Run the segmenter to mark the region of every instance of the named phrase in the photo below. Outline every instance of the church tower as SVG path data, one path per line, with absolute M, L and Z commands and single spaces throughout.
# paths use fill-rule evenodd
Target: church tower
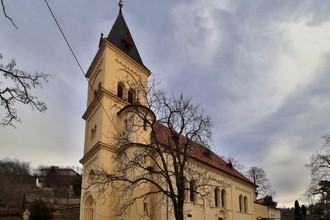
M 149 70 L 145 67 L 140 56 L 122 13 L 122 4 L 120 0 L 119 7 L 119 13 L 108 36 L 106 37 L 101 36 L 98 50 L 87 72 L 88 83 L 87 108 L 83 116 L 85 123 L 85 138 L 83 158 L 79 161 L 83 164 L 83 175 L 80 216 L 80 220 L 89 220 L 116 219 L 120 220 L 123 218 L 116 213 L 115 198 L 111 203 L 108 198 L 109 196 L 105 191 L 102 195 L 98 190 L 89 187 L 89 183 L 92 181 L 93 175 L 96 169 L 110 169 L 114 162 L 113 155 L 116 154 L 116 148 L 113 144 L 113 138 L 123 125 L 124 123 L 118 112 L 126 106 L 134 104 L 144 105 L 146 102 L 146 94 L 137 90 L 135 85 L 139 84 L 145 89 L 147 89 L 148 83 L 148 78 L 151 74 Z

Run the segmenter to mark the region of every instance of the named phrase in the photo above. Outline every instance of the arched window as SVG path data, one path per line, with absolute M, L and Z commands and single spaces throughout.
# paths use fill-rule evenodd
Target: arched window
M 189 184 L 190 196 L 190 200 L 191 202 L 195 202 L 196 185 L 196 181 L 194 180 L 190 180 Z
M 117 90 L 117 95 L 119 98 L 123 98 L 123 86 L 119 84 L 118 83 Z
M 88 183 L 91 183 L 94 179 L 95 175 L 95 171 L 93 170 L 91 170 L 88 175 Z
M 225 189 L 222 189 L 221 192 L 221 206 L 224 207 L 226 206 L 226 193 Z
M 147 119 L 143 119 L 143 130 L 146 131 L 147 129 Z
M 219 207 L 219 188 L 216 187 L 214 191 L 214 195 L 215 207 Z
M 135 91 L 131 89 L 128 91 L 128 101 L 131 105 L 132 104 L 135 102 Z
M 86 199 L 85 203 L 85 207 L 84 220 L 93 220 L 94 218 L 94 201 L 92 196 L 90 194 Z
M 239 195 L 239 211 L 242 212 L 243 210 L 243 196 L 241 195 Z
M 126 118 L 124 121 L 124 129 L 127 130 L 128 130 L 128 120 Z
M 244 212 L 248 212 L 248 200 L 246 196 L 244 198 Z
M 93 125 L 95 126 L 91 129 L 91 138 L 92 140 L 95 136 L 97 129 L 97 125 Z

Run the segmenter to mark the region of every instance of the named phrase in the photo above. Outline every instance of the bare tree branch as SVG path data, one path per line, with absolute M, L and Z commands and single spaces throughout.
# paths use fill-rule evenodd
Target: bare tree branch
M 323 141 L 324 139 L 323 145 L 320 150 L 319 150 L 314 154 L 310 157 L 310 163 L 305 166 L 310 169 L 311 173 L 311 181 L 310 185 L 306 190 L 304 194 L 305 199 L 310 203 L 315 204 L 319 203 L 323 206 L 328 203 L 329 203 L 330 199 L 330 136 L 329 134 L 322 137 Z M 318 198 L 319 199 L 315 199 L 315 197 Z
M 6 18 L 10 20 L 13 26 L 18 30 L 18 28 L 12 19 L 12 18 L 7 15 L 6 10 L 4 3 L 4 0 L 1 0 L 1 4 L 2 6 L 3 12 Z
M 15 60 L 11 60 L 11 62 L 6 65 L 0 64 L 0 73 L 3 78 L 0 82 L 0 106 L 3 106 L 5 110 L 5 114 L 1 125 L 5 126 L 9 125 L 14 126 L 14 121 L 18 122 L 21 120 L 18 116 L 17 110 L 13 107 L 16 102 L 31 106 L 33 110 L 34 108 L 41 112 L 45 112 L 47 108 L 45 103 L 37 100 L 37 97 L 32 95 L 29 91 L 33 88 L 42 88 L 41 80 L 48 82 L 49 75 L 42 73 L 36 73 L 32 74 L 15 68 L 16 64 Z M 2 59 L 2 55 L 0 53 L 0 60 Z

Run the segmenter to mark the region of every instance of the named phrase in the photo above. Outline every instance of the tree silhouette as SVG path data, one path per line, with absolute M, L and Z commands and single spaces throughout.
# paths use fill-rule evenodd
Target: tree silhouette
M 33 220 L 48 220 L 52 219 L 52 215 L 50 210 L 46 205 L 44 201 L 40 199 L 36 199 L 38 200 L 34 200 L 30 205 L 30 219 Z
M 33 74 L 27 72 L 16 68 L 16 63 L 13 58 L 9 63 L 5 65 L 0 62 L 0 72 L 2 77 L 0 80 L 0 104 L 3 108 L 4 112 L 3 120 L 0 124 L 4 126 L 10 125 L 15 127 L 14 122 L 18 122 L 21 120 L 18 116 L 17 109 L 14 107 L 16 103 L 22 103 L 26 105 L 31 105 L 32 109 L 36 109 L 41 112 L 45 112 L 47 108 L 45 103 L 41 101 L 38 101 L 36 96 L 33 96 L 30 92 L 31 89 L 40 88 L 42 87 L 41 82 L 43 80 L 48 82 L 48 75 L 43 73 L 39 73 L 37 72 Z M 0 61 L 3 59 L 2 54 L 0 54 Z
M 301 207 L 301 215 L 303 220 L 306 219 L 307 211 L 306 207 L 303 205 Z
M 263 204 L 269 206 L 274 207 L 274 209 L 277 205 L 277 202 L 273 200 L 272 196 L 266 196 L 265 195 Z
M 262 196 L 260 197 L 269 196 L 273 196 L 275 195 L 275 191 L 272 186 L 269 179 L 268 179 L 265 171 L 261 168 L 253 166 L 246 172 L 246 176 L 256 185 L 259 187 L 256 190 L 256 196 Z
M 294 219 L 296 220 L 300 220 L 301 218 L 301 212 L 298 200 L 296 200 L 294 204 L 294 209 L 295 207 L 294 212 Z

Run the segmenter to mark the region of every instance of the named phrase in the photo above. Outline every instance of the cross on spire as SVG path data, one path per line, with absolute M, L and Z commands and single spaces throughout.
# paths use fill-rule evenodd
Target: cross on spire
M 121 12 L 123 5 L 123 4 L 122 0 L 119 0 L 119 3 L 118 4 L 120 12 Z

